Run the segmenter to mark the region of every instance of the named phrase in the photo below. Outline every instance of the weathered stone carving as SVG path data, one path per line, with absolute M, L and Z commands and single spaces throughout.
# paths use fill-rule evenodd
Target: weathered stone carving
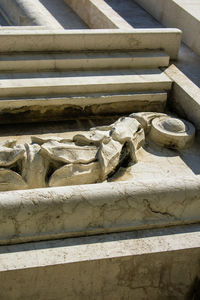
M 115 172 L 125 160 L 137 163 L 137 151 L 145 143 L 145 134 L 149 136 L 154 142 L 162 146 L 177 148 L 181 148 L 189 147 L 193 142 L 195 131 L 193 125 L 186 121 L 170 117 L 164 114 L 156 113 L 135 113 L 121 118 L 111 125 L 92 128 L 88 131 L 76 135 L 71 139 L 64 139 L 56 137 L 48 138 L 32 137 L 32 144 L 17 145 L 15 140 L 9 140 L 0 144 L 0 191 L 8 190 L 58 186 L 101 182 L 105 180 Z
M 182 149 L 190 147 L 194 140 L 195 134 L 195 129 L 193 125 L 187 121 L 186 120 L 182 120 L 175 118 L 171 118 L 168 116 L 163 116 L 159 118 L 155 118 L 152 122 L 151 130 L 150 135 L 151 139 L 159 145 L 168 147 L 176 149 Z

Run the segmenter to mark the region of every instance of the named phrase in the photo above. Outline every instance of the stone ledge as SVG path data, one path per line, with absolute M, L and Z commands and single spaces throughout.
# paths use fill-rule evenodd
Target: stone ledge
M 166 228 L 96 236 L 90 237 L 67 239 L 7 246 L 0 246 L 0 278 L 1 300 L 9 300 L 44 299 L 49 300 L 56 299 L 60 300 L 66 298 L 71 300 L 92 299 L 170 299 L 192 299 L 195 281 L 198 277 L 199 267 L 199 236 L 200 225 L 187 226 Z
M 136 0 L 136 2 L 146 10 L 159 21 L 164 25 L 168 27 L 177 27 L 183 31 L 183 41 L 194 51 L 200 56 L 200 20 L 199 22 L 200 17 L 199 10 L 200 6 L 197 6 L 199 1 L 195 0 L 196 4 L 196 10 L 194 7 L 194 1 L 174 0 L 160 0 L 159 2 L 156 0 L 147 0 L 149 1 L 141 0 Z
M 180 116 L 187 119 L 195 125 L 198 130 L 200 129 L 200 90 L 198 86 L 197 86 L 185 75 L 174 65 L 171 65 L 170 67 L 165 70 L 165 74 L 170 77 L 172 81 L 173 79 L 173 84 L 171 94 L 171 101 L 170 103 L 174 111 Z
M 112 30 L 103 29 L 95 30 L 38 30 L 20 30 L 22 31 L 3 29 L 0 32 L 0 52 L 37 51 L 68 51 L 91 50 L 142 50 L 146 49 L 151 50 L 164 50 L 169 55 L 171 59 L 177 59 L 181 38 L 181 31 L 177 29 L 147 29 L 125 30 L 114 29 Z
M 174 225 L 196 223 L 200 221 L 199 213 L 200 205 L 200 180 L 198 176 L 183 178 L 169 178 L 165 182 L 158 180 L 110 183 L 65 187 L 6 192 L 0 193 L 0 244 L 20 243 L 30 241 L 96 234 L 112 232 L 116 232 Z
M 159 92 L 153 91 L 152 92 L 118 93 L 113 93 L 111 94 L 107 93 L 76 95 L 71 96 L 55 97 L 15 98 L 6 98 L 0 99 L 0 124 L 5 124 L 37 121 L 62 120 L 84 117 L 89 116 L 101 116 L 110 115 L 114 113 L 124 113 L 124 114 L 141 111 L 146 111 L 163 112 L 166 105 L 167 97 L 167 93 L 163 91 Z
M 171 90 L 172 81 L 165 73 L 160 71 L 160 69 L 130 69 L 124 70 L 107 70 L 103 71 L 99 70 L 89 71 L 79 71 L 75 72 L 71 71 L 61 72 L 44 72 L 38 73 L 36 77 L 34 73 L 17 73 L 13 74 L 7 73 L 8 74 L 0 73 L 0 97 L 19 97 L 46 96 L 71 95 L 75 94 L 96 93 L 106 93 L 129 92 L 154 91 L 167 90 Z
M 128 29 L 132 29 L 132 26 L 128 23 L 116 12 L 105 2 L 101 0 L 89 0 L 85 1 L 79 0 L 65 0 L 65 1 L 84 21 L 91 28 L 115 28 Z
M 51 54 L 43 52 L 44 53 L 15 53 L 7 55 L 1 55 L 0 66 L 0 71 L 11 72 L 31 72 L 51 71 L 76 70 L 109 69 L 143 68 L 145 69 L 149 68 L 166 67 L 169 65 L 169 57 L 164 51 L 151 51 L 103 51 L 89 51 L 91 52 L 84 51 L 73 53 L 51 53 Z

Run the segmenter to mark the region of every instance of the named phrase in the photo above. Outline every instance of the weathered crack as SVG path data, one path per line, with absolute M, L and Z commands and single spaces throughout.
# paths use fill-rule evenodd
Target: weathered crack
M 158 214 L 172 218 L 174 218 L 176 217 L 168 212 L 163 212 L 155 209 L 151 207 L 151 205 L 148 199 L 144 199 L 144 201 L 146 205 L 151 212 L 155 214 Z

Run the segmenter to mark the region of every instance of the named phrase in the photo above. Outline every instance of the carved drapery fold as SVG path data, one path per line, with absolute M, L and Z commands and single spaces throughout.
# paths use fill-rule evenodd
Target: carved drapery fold
M 193 125 L 186 121 L 170 117 L 165 114 L 155 113 L 135 113 L 126 117 L 122 117 L 111 125 L 92 128 L 88 131 L 76 135 L 71 139 L 66 139 L 55 137 L 50 138 L 32 137 L 32 143 L 21 144 L 17 145 L 15 140 L 9 140 L 5 141 L 0 144 L 0 191 L 8 190 L 60 186 L 65 185 L 84 184 L 104 181 L 118 169 L 125 159 L 133 163 L 137 163 L 137 151 L 144 145 L 145 139 L 145 134 L 148 134 L 153 141 L 161 146 L 180 148 L 189 147 L 192 143 L 194 138 L 195 132 Z

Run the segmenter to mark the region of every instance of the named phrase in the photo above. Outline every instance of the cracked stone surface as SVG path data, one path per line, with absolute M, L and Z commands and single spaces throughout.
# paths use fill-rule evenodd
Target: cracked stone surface
M 93 185 L 85 185 L 62 187 L 58 187 L 47 189 L 36 189 L 21 191 L 4 192 L 0 193 L 0 218 L 1 222 L 0 231 L 0 244 L 8 244 L 49 239 L 95 234 L 113 232 L 177 225 L 196 223 L 200 221 L 199 213 L 200 205 L 200 180 L 198 176 L 195 178 L 185 177 L 173 179 L 169 178 L 165 180 L 136 180 L 131 182 L 111 183 L 101 183 Z M 76 172 L 76 177 L 81 172 L 90 172 L 89 167 L 81 170 L 76 167 L 71 166 L 74 170 L 68 169 L 60 169 L 61 172 Z M 56 174 L 52 181 L 52 187 L 56 178 Z
M 0 146 L 2 161 L 7 166 L 0 169 L 1 180 L 0 185 L 1 190 L 0 197 L 0 244 L 16 243 L 46 239 L 104 233 L 193 223 L 199 221 L 200 163 L 198 135 L 188 149 L 162 147 L 153 139 L 151 133 L 153 121 L 165 118 L 169 119 L 165 127 L 170 132 L 182 131 L 182 121 L 174 124 L 174 117 L 163 114 L 149 112 L 131 114 L 104 125 L 91 122 L 85 131 L 76 131 L 62 132 L 54 134 L 48 129 L 48 134 L 36 135 L 30 135 L 30 141 L 21 136 L 14 139 L 7 135 L 7 139 L 0 139 Z M 18 189 L 20 191 L 4 192 L 8 189 Z M 9 161 L 8 166 L 5 159 Z

